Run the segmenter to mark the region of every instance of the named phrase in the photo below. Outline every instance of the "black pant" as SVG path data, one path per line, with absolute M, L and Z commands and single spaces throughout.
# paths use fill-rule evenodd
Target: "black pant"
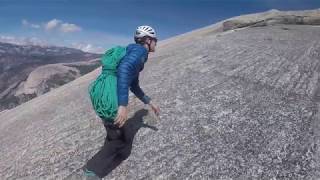
M 131 152 L 133 139 L 132 135 L 130 135 L 129 130 L 127 123 L 120 128 L 111 122 L 104 121 L 104 126 L 107 132 L 107 135 L 103 147 L 87 162 L 86 167 L 89 170 L 95 172 L 95 174 L 102 178 L 104 177 L 120 164 L 124 160 L 128 158 Z

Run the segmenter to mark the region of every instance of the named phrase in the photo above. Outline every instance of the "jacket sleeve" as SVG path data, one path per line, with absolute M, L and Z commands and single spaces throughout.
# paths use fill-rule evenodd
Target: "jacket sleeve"
M 128 104 L 128 95 L 129 87 L 132 82 L 133 79 L 136 75 L 138 71 L 137 70 L 137 64 L 139 59 L 143 55 L 143 51 L 139 50 L 133 50 L 127 55 L 121 61 L 117 69 L 117 89 L 118 101 L 118 105 L 127 106 Z
M 140 87 L 139 84 L 139 76 L 137 76 L 132 82 L 130 90 L 145 104 L 149 104 L 150 100 L 151 100 L 150 97 L 147 96 Z

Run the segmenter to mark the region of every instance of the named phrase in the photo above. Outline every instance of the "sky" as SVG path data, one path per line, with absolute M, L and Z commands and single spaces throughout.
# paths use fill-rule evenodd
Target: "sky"
M 115 45 L 125 45 L 129 43 L 133 43 L 133 35 L 136 28 L 141 25 L 148 25 L 154 28 L 160 41 L 187 32 L 210 25 L 222 20 L 232 17 L 247 14 L 266 11 L 271 9 L 286 10 L 299 10 L 316 9 L 320 8 L 320 0 L 0 0 L 0 41 L 22 44 L 47 45 L 64 46 L 77 48 L 91 52 L 102 52 Z

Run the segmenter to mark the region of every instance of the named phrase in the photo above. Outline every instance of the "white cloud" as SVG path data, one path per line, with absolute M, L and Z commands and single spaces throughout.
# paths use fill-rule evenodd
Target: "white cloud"
M 29 23 L 27 20 L 23 19 L 22 22 L 23 25 L 27 26 Z
M 0 42 L 15 44 L 20 45 L 33 45 L 44 46 L 48 46 L 48 42 L 47 42 L 43 40 L 41 40 L 35 37 L 22 37 L 6 36 L 0 36 Z
M 51 20 L 45 24 L 45 29 L 49 31 L 54 29 L 58 27 L 62 22 L 63 21 L 56 19 L 52 19 L 54 20 Z
M 38 29 L 42 26 L 35 24 L 31 24 L 31 27 L 37 29 Z
M 74 32 L 81 31 L 82 29 L 82 28 L 74 24 L 64 23 L 62 25 L 61 23 L 60 30 L 60 31 L 66 33 L 70 32 Z
M 38 29 L 41 27 L 40 25 L 31 23 L 25 19 L 22 20 L 22 25 L 24 25 L 24 26 L 33 28 Z
M 105 49 L 99 46 L 95 46 L 91 44 L 85 43 L 73 43 L 72 46 L 74 48 L 79 49 L 86 52 L 95 53 L 102 53 L 106 50 Z
M 57 30 L 64 33 L 68 33 L 81 31 L 82 29 L 81 27 L 75 24 L 63 22 L 62 20 L 54 19 L 51 20 L 45 24 L 45 30 L 49 31 L 53 30 Z
M 57 19 L 53 19 L 45 23 L 42 23 L 42 25 L 31 23 L 28 20 L 24 19 L 22 21 L 22 25 L 26 27 L 28 27 L 36 29 L 43 29 L 47 31 L 55 31 L 53 30 L 59 31 L 65 33 L 70 33 L 75 32 L 82 31 L 82 28 L 79 26 L 75 24 L 64 22 L 61 20 Z

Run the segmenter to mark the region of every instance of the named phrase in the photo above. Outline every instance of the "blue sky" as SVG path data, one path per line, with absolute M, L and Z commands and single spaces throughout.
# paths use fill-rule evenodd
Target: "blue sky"
M 150 25 L 156 29 L 160 41 L 161 40 L 183 33 L 212 24 L 230 17 L 251 13 L 266 11 L 271 9 L 286 10 L 294 10 L 315 9 L 320 8 L 320 0 L 0 0 L 0 40 L 23 42 L 41 43 L 62 46 L 76 47 L 91 51 L 105 49 L 117 44 L 122 45 L 133 42 L 133 34 L 136 27 L 140 25 Z

